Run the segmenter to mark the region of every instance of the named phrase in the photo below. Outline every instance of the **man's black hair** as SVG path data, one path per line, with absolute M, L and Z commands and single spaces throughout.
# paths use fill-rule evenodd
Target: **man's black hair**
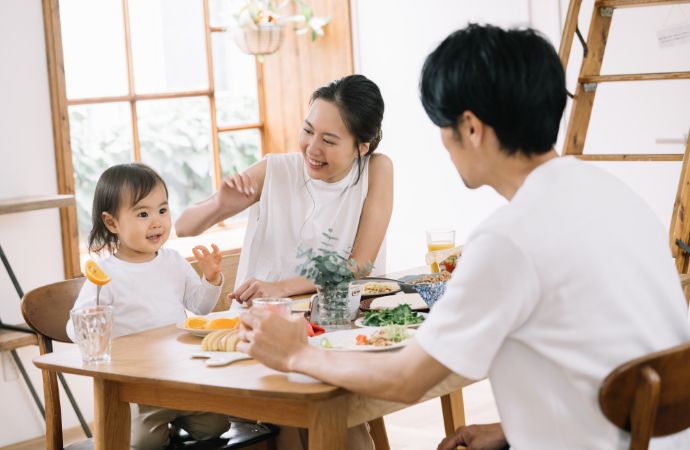
M 472 24 L 465 28 L 452 33 L 428 56 L 423 67 L 420 82 L 421 101 L 432 122 L 439 127 L 452 127 L 457 130 L 458 122 L 465 111 L 470 111 L 482 121 L 493 128 L 503 150 L 512 155 L 519 151 L 528 156 L 547 153 L 556 142 L 561 118 L 566 102 L 565 74 L 557 53 L 548 41 L 532 29 L 520 29 L 504 30 L 497 27 Z

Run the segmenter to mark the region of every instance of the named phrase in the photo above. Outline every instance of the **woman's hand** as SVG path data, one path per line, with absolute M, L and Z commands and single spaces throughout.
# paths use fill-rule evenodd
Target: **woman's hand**
M 246 304 L 251 307 L 253 299 L 257 298 L 280 297 L 285 297 L 286 295 L 281 282 L 268 282 L 251 278 L 242 284 L 232 293 L 228 295 L 228 298 L 237 300 L 240 304 Z
M 211 285 L 218 286 L 220 285 L 222 280 L 220 264 L 222 258 L 218 247 L 214 244 L 212 244 L 213 252 L 211 254 L 205 246 L 197 246 L 192 249 L 193 253 L 196 259 L 199 263 L 203 273 L 206 279 Z
M 459 427 L 453 435 L 443 440 L 436 450 L 455 450 L 458 445 L 465 445 L 467 450 L 501 450 L 506 448 L 508 444 L 504 434 L 500 422 L 495 424 L 463 426 Z
M 246 353 L 267 366 L 273 369 L 285 372 L 291 372 L 290 362 L 300 351 L 308 347 L 307 340 L 307 322 L 302 317 L 295 315 L 285 318 L 275 313 L 257 308 L 251 308 L 248 312 L 240 316 L 240 320 L 245 329 L 239 332 L 240 341 L 237 346 L 238 351 Z
M 219 202 L 222 208 L 229 208 L 236 207 L 235 201 L 233 201 L 233 193 L 240 194 L 240 199 L 249 203 L 254 201 L 259 191 L 257 182 L 248 171 L 247 171 L 224 178 L 219 189 Z

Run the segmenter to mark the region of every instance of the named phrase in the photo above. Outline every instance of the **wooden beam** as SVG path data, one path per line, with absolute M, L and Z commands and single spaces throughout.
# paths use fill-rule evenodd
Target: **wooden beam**
M 645 81 L 668 80 L 690 79 L 690 72 L 670 72 L 668 73 L 658 73 L 636 74 L 609 75 L 589 76 L 583 76 L 578 79 L 579 83 L 593 83 L 612 82 L 635 81 Z
M 683 154 L 659 154 L 619 155 L 591 155 L 572 155 L 583 161 L 683 161 Z
M 214 166 L 214 180 L 215 190 L 219 189 L 222 178 L 222 173 L 220 159 L 220 154 L 216 110 L 215 95 L 209 95 L 209 99 L 211 120 L 212 142 L 212 147 Z M 212 53 L 211 32 L 208 0 L 203 0 L 206 52 L 209 90 L 214 92 L 214 79 Z
M 51 105 L 51 113 L 54 143 L 58 194 L 74 196 L 75 191 L 67 100 L 59 9 L 58 0 L 42 0 L 49 86 Z M 60 219 L 65 279 L 69 279 L 83 276 L 80 268 L 78 227 L 76 205 L 60 208 Z
M 231 126 L 221 127 L 218 128 L 218 132 L 227 132 L 244 130 L 249 129 L 256 129 L 256 128 L 260 129 L 264 126 L 263 125 L 262 123 L 247 123 L 249 124 L 244 124 Z
M 577 27 L 578 17 L 582 1 L 583 0 L 570 0 L 565 23 L 565 26 L 563 30 L 562 37 L 559 49 L 559 55 L 565 73 L 567 69 L 569 58 L 571 52 L 572 44 Z
M 0 200 L 0 215 L 38 210 L 44 209 L 69 207 L 75 204 L 75 199 L 73 195 L 50 195 L 48 196 L 34 196 L 6 199 Z
M 214 95 L 213 90 L 208 90 L 179 92 L 173 93 L 163 93 L 141 94 L 117 96 L 74 99 L 68 100 L 68 105 L 76 105 L 102 103 L 123 102 L 133 102 L 145 100 L 152 100 L 178 98 L 204 96 L 210 96 Z

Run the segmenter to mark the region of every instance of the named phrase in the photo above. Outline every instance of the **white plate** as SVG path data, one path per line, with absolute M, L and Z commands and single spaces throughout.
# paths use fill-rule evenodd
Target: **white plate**
M 403 347 L 414 338 L 415 330 L 407 329 L 412 337 L 402 342 L 386 347 L 380 347 L 356 345 L 356 337 L 363 334 L 369 336 L 382 327 L 377 328 L 370 328 L 367 330 L 355 329 L 331 332 L 308 338 L 309 345 L 320 348 L 319 343 L 325 336 L 333 347 L 333 349 L 324 349 L 322 350 L 337 351 L 384 351 Z
M 387 280 L 378 280 L 374 278 L 369 278 L 371 279 L 361 280 L 359 285 L 362 287 L 361 299 L 365 299 L 395 294 L 401 292 L 401 289 L 398 282 L 391 281 Z M 392 291 L 383 293 L 375 294 L 364 294 L 364 285 L 369 283 L 376 283 L 381 284 L 392 285 L 393 287 Z
M 211 320 L 222 318 L 226 318 L 233 319 L 237 317 L 243 313 L 247 311 L 247 309 L 236 309 L 222 312 L 214 313 L 208 315 L 202 316 L 191 316 L 194 317 L 199 317 Z M 204 337 L 214 331 L 219 331 L 217 330 L 210 330 L 187 328 L 184 326 L 187 319 L 186 319 L 176 323 L 176 327 L 189 333 L 200 337 Z
M 381 328 L 379 327 L 367 326 L 363 324 L 364 318 L 365 317 L 361 317 L 356 320 L 354 324 L 358 327 L 367 328 Z M 414 327 L 415 328 L 420 326 L 423 322 L 422 323 L 416 324 L 407 325 L 408 328 Z M 429 313 L 420 313 L 418 312 L 417 314 L 425 318 L 425 321 L 428 314 Z
M 306 312 L 310 311 L 310 310 L 309 306 L 307 309 L 295 309 L 294 306 L 295 305 L 299 303 L 305 302 L 309 302 L 309 305 L 311 305 L 311 300 L 308 298 L 304 298 L 306 299 L 299 300 L 295 300 L 292 302 L 292 306 L 293 306 L 291 310 L 293 312 Z

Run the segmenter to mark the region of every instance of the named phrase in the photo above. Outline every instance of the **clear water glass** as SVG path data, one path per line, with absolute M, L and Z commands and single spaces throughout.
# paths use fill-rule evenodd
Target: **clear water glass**
M 92 364 L 109 363 L 111 356 L 114 322 L 114 306 L 96 306 L 72 310 L 70 312 L 79 348 L 84 362 Z
M 343 286 L 316 286 L 318 294 L 318 325 L 324 328 L 327 332 L 341 330 L 351 329 L 349 286 L 345 285 Z
M 271 311 L 284 317 L 289 317 L 291 313 L 292 300 L 288 298 L 260 298 L 252 300 L 252 305 L 262 309 Z

